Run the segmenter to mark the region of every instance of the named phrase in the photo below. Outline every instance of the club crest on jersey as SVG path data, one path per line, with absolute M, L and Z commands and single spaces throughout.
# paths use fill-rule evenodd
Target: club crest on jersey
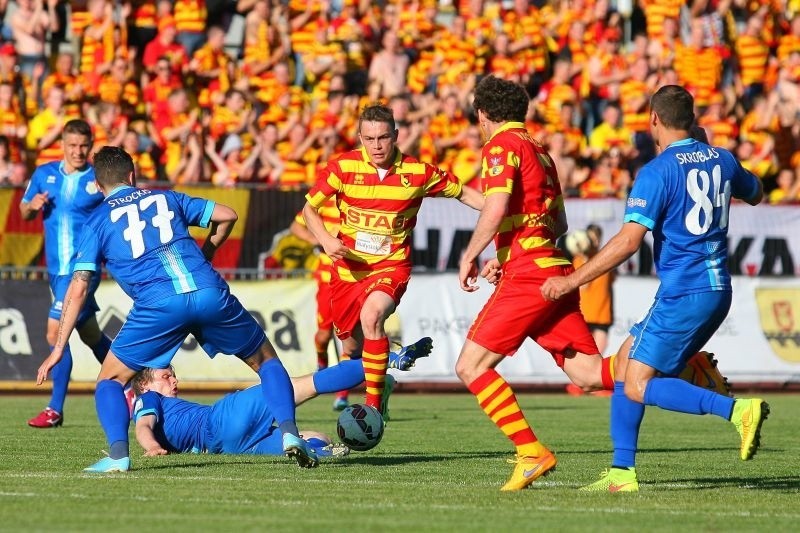
M 51 184 L 55 183 L 56 181 L 56 176 L 54 175 L 49 175 L 46 180 L 46 183 Z
M 402 175 L 400 179 L 402 185 L 407 188 L 410 187 L 410 181 L 408 177 L 404 175 Z
M 364 183 L 364 176 L 360 174 L 357 174 L 354 178 L 354 184 L 359 185 L 365 184 Z
M 89 181 L 91 182 L 87 182 L 85 189 L 88 194 L 93 195 L 99 192 L 99 190 L 95 181 Z

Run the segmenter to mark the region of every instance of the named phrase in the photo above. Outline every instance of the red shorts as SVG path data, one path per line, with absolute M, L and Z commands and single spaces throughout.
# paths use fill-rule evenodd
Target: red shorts
M 575 291 L 554 302 L 547 301 L 541 296 L 540 288 L 546 277 L 566 275 L 573 271 L 572 266 L 558 266 L 531 273 L 510 273 L 506 272 L 469 330 L 467 338 L 492 352 L 512 356 L 528 336 L 551 354 L 559 367 L 563 366 L 564 358 L 573 352 L 598 355 L 599 351 L 580 309 L 579 291 Z
M 317 310 L 317 324 L 319 330 L 329 330 L 333 327 L 332 307 L 332 299 L 331 286 L 330 282 L 325 282 L 318 279 L 316 296 Z
M 397 267 L 389 269 L 376 271 L 357 281 L 343 281 L 335 268 L 331 280 L 331 291 L 332 295 L 331 304 L 335 335 L 342 340 L 349 338 L 360 322 L 360 314 L 364 301 L 371 292 L 378 291 L 386 293 L 394 300 L 395 306 L 399 305 L 401 297 L 405 293 L 410 277 L 411 267 Z

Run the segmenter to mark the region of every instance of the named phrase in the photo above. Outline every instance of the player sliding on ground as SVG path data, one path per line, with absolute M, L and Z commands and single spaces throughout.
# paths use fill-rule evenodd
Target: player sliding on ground
M 281 435 L 275 417 L 266 403 L 258 386 L 229 394 L 211 405 L 204 405 L 178 398 L 178 382 L 173 367 L 163 369 L 145 369 L 137 373 L 130 384 L 137 396 L 133 410 L 136 438 L 147 456 L 165 455 L 169 453 L 205 453 L 282 455 L 283 451 Z M 352 388 L 364 381 L 364 369 L 360 360 L 346 361 L 311 374 L 292 379 L 295 404 L 299 405 L 319 395 Z M 333 444 L 328 436 L 320 432 L 303 430 L 301 434 L 307 445 L 318 457 L 346 455 L 350 451 L 346 446 Z M 410 369 L 417 358 L 427 356 L 418 351 L 416 358 L 390 353 L 389 368 Z M 387 374 L 387 392 L 383 395 L 382 412 L 388 414 L 388 401 L 395 377 Z

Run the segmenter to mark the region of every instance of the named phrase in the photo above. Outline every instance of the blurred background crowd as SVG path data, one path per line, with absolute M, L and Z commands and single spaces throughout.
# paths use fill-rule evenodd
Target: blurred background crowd
M 209 183 L 219 187 L 258 186 L 301 188 L 313 183 L 316 171 L 332 153 L 357 146 L 356 123 L 360 107 L 381 100 L 394 109 L 401 150 L 454 172 L 463 182 L 476 187 L 482 140 L 471 105 L 472 88 L 488 73 L 522 82 L 532 96 L 527 126 L 531 134 L 551 150 L 567 197 L 625 197 L 639 167 L 655 155 L 648 129 L 648 104 L 651 94 L 663 84 L 682 84 L 694 94 L 698 119 L 712 145 L 734 150 L 744 165 L 763 179 L 771 204 L 800 201 L 800 0 L 404 0 L 376 2 L 364 0 L 146 0 L 122 1 L 0 0 L 0 184 L 23 186 L 34 165 L 60 159 L 60 129 L 69 118 L 84 118 L 94 126 L 96 146 L 119 145 L 134 155 L 140 179 L 176 184 Z

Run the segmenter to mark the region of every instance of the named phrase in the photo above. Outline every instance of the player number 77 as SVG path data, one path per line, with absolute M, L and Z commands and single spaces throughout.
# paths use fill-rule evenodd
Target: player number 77
M 173 236 L 171 221 L 175 215 L 168 207 L 165 198 L 161 195 L 145 197 L 136 204 L 131 204 L 113 209 L 110 213 L 111 221 L 116 223 L 123 215 L 127 218 L 128 226 L 123 232 L 123 236 L 131 245 L 132 256 L 135 260 L 145 252 L 143 233 L 147 223 L 140 219 L 139 212 L 143 212 L 155 203 L 156 213 L 150 223 L 159 230 L 159 239 L 162 244 L 169 242 Z

